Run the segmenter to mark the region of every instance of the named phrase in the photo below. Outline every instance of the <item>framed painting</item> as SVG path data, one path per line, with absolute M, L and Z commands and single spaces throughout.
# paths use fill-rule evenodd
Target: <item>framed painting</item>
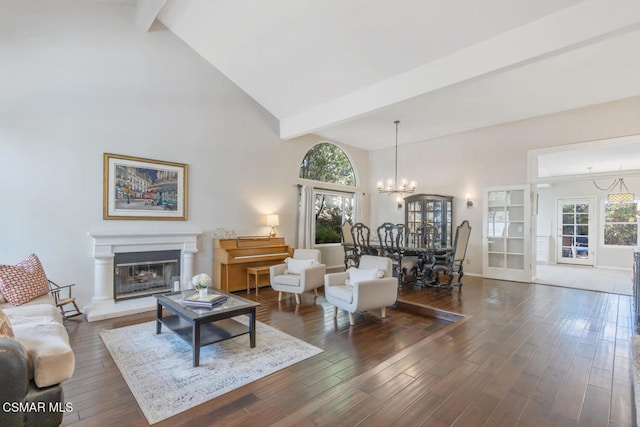
M 179 163 L 104 153 L 103 204 L 103 219 L 109 220 L 187 220 L 187 165 Z

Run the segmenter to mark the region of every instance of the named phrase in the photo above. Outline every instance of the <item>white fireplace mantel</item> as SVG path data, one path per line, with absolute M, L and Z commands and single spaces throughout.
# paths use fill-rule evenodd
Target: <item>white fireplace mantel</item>
M 91 305 L 85 308 L 85 313 L 89 321 L 97 320 L 149 310 L 155 308 L 155 298 L 151 297 L 115 302 L 113 281 L 114 277 L 114 257 L 116 253 L 174 250 L 181 250 L 181 287 L 186 285 L 193 275 L 193 265 L 194 257 L 198 250 L 197 240 L 201 231 L 191 231 L 189 232 L 119 232 L 87 233 L 94 241 L 93 251 L 94 263 L 94 293 Z

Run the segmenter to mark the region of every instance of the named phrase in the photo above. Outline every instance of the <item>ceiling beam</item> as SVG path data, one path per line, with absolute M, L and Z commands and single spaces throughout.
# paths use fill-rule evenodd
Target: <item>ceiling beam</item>
M 153 23 L 164 6 L 167 0 L 136 0 L 136 6 L 134 22 L 135 26 L 144 30 L 145 31 L 149 31 Z
M 636 0 L 589 0 L 459 51 L 334 100 L 289 117 L 280 120 L 280 137 L 287 139 L 318 131 L 324 128 L 357 118 L 397 103 L 475 78 L 529 63 L 618 35 L 622 32 L 636 28 L 640 22 L 640 2 Z

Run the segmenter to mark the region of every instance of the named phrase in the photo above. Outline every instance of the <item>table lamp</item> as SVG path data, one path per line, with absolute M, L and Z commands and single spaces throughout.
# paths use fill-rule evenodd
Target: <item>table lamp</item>
M 278 215 L 273 214 L 275 215 L 268 215 L 267 218 L 267 225 L 272 227 L 271 228 L 270 237 L 272 237 L 272 238 L 276 236 L 275 226 L 279 226 L 279 219 Z

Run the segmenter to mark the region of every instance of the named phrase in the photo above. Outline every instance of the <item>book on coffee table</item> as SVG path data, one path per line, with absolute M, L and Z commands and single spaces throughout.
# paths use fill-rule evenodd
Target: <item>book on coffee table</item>
M 210 308 L 227 300 L 227 296 L 218 294 L 209 294 L 204 298 L 199 298 L 199 294 L 195 294 L 183 299 L 183 303 L 188 306 L 201 307 L 206 307 Z

